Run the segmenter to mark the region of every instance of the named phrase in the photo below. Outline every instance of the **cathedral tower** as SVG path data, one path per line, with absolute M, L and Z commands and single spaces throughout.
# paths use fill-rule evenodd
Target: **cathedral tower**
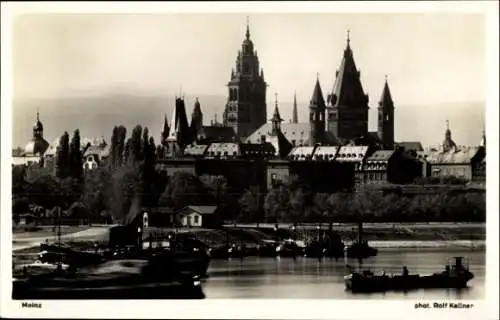
M 327 130 L 337 137 L 343 140 L 351 140 L 367 135 L 368 131 L 368 97 L 364 92 L 360 79 L 360 72 L 357 70 L 350 44 L 349 32 L 348 30 L 347 43 L 339 69 L 336 73 L 336 78 L 332 92 L 327 98 L 328 108 Z
M 166 140 L 168 150 L 167 151 L 170 157 L 175 157 L 182 156 L 184 148 L 190 143 L 190 135 L 185 108 L 184 99 L 176 97 L 168 136 Z
M 228 89 L 228 98 L 223 116 L 223 124 L 233 128 L 238 138 L 242 140 L 247 137 L 263 124 L 267 122 L 266 103 L 266 93 L 267 85 L 264 79 L 263 69 L 259 69 L 259 61 L 250 36 L 249 26 L 247 20 L 247 26 L 246 35 L 236 59 L 236 68 L 231 71 L 231 79 L 227 85 Z
M 297 124 L 298 122 L 298 111 L 297 106 L 296 93 L 294 93 L 293 111 L 292 116 L 292 123 Z
M 192 111 L 190 128 L 191 134 L 191 141 L 195 141 L 197 136 L 201 129 L 203 124 L 203 114 L 201 110 L 201 107 L 199 101 L 197 96 L 195 101 L 193 111 Z
M 378 112 L 378 136 L 386 148 L 393 149 L 394 147 L 394 105 L 388 84 L 386 75 L 385 84 L 383 90 L 379 103 Z
M 310 141 L 312 145 L 319 143 L 323 143 L 325 135 L 325 113 L 326 107 L 324 99 L 318 77 L 313 92 L 310 102 L 309 107 L 309 121 L 311 130 L 310 131 Z

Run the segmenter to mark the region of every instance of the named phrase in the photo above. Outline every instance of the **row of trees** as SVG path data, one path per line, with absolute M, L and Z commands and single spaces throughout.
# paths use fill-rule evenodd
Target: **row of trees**
M 356 221 L 375 222 L 418 222 L 441 221 L 485 221 L 486 215 L 486 198 L 484 193 L 458 193 L 442 192 L 431 194 L 421 194 L 409 196 L 405 196 L 392 193 L 385 194 L 377 191 L 366 191 L 351 193 L 312 193 L 299 187 L 293 183 L 287 183 L 279 186 L 269 191 L 265 198 L 265 220 L 272 222 L 278 221 L 295 222 L 352 222 Z

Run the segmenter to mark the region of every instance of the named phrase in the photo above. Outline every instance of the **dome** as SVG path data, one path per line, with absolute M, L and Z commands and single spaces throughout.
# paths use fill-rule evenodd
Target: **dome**
M 33 155 L 40 154 L 40 155 L 45 153 L 49 146 L 48 142 L 42 138 L 37 138 L 39 139 L 34 139 L 28 142 L 24 149 L 24 154 L 27 155 Z
M 36 131 L 43 131 L 43 124 L 38 120 L 37 120 L 33 127 L 33 130 Z
M 43 124 L 41 122 L 39 118 L 39 112 L 37 112 L 36 121 L 33 127 L 33 131 L 43 131 Z

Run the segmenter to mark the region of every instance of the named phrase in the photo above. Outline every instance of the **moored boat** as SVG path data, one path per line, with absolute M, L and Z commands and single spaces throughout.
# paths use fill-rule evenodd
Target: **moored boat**
M 183 275 L 166 270 L 163 271 L 163 277 L 159 277 L 157 273 L 153 274 L 147 267 L 150 266 L 150 261 L 132 259 L 130 260 L 119 260 L 109 261 L 95 267 L 86 267 L 71 273 L 61 271 L 17 278 L 13 283 L 13 299 L 149 299 L 176 299 L 204 298 L 201 286 L 200 277 L 192 273 Z
M 380 274 L 375 274 L 369 270 L 365 270 L 361 272 L 353 272 L 344 277 L 345 285 L 346 289 L 352 292 L 379 292 L 399 290 L 404 291 L 408 290 L 432 288 L 466 288 L 467 284 L 474 276 L 469 270 L 468 263 L 464 263 L 464 257 L 454 257 L 454 262 L 447 265 L 444 271 L 428 275 L 422 276 L 418 274 L 410 275 L 405 266 L 402 275 L 387 275 L 383 272 Z

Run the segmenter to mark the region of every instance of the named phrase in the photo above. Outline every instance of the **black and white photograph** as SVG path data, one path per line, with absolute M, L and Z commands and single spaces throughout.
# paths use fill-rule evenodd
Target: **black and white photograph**
M 487 57 L 498 59 L 498 37 L 492 45 L 488 12 L 495 11 L 494 20 L 498 28 L 498 3 L 477 2 L 477 9 L 432 11 L 391 10 L 336 10 L 334 5 L 315 3 L 315 10 L 291 9 L 277 3 L 274 10 L 265 11 L 266 3 L 236 2 L 225 11 L 199 3 L 157 10 L 137 3 L 130 9 L 89 10 L 68 4 L 61 10 L 32 11 L 8 16 L 9 38 L 2 33 L 2 67 L 4 63 L 4 42 L 9 41 L 9 78 L 2 77 L 2 250 L 2 295 L 18 312 L 41 315 L 57 308 L 57 301 L 79 303 L 122 301 L 132 305 L 151 301 L 165 312 L 175 303 L 198 303 L 232 309 L 233 318 L 257 313 L 235 304 L 280 300 L 306 318 L 308 302 L 346 301 L 346 312 L 337 314 L 333 303 L 328 318 L 364 311 L 364 318 L 399 316 L 388 309 L 384 314 L 370 314 L 370 302 L 399 302 L 407 312 L 454 317 L 494 316 L 490 285 L 498 285 L 498 149 L 498 112 L 498 90 L 490 82 L 498 84 L 498 69 Z M 184 316 L 198 307 L 186 304 Z

